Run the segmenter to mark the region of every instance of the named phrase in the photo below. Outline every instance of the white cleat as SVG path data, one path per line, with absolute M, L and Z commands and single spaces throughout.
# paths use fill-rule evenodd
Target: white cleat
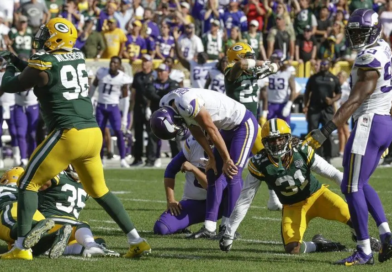
M 123 168 L 130 168 L 129 164 L 127 163 L 125 159 L 122 159 L 120 163 L 122 169 Z
M 82 256 L 85 258 L 98 257 L 120 257 L 120 254 L 117 252 L 107 249 L 103 246 L 98 244 L 95 244 L 97 245 L 89 248 L 85 248 L 82 252 Z
M 156 159 L 154 163 L 154 167 L 158 167 L 158 168 L 162 166 L 162 163 L 160 158 L 159 158 L 157 159 Z

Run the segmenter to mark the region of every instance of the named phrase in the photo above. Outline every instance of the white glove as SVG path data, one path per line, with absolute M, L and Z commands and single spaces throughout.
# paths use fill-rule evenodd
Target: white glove
M 147 106 L 145 113 L 145 117 L 147 121 L 150 120 L 152 113 L 150 108 L 148 107 Z
M 123 118 L 121 122 L 121 129 L 124 134 L 127 132 L 127 118 Z
M 292 101 L 288 101 L 284 108 L 283 107 L 282 113 L 283 117 L 286 117 L 290 115 L 291 111 L 292 103 L 293 105 Z
M 255 67 L 255 72 L 259 77 L 260 78 L 264 78 L 268 76 L 277 72 L 278 70 L 278 68 L 277 64 L 273 63 L 270 63 L 269 61 L 265 61 L 263 66 Z

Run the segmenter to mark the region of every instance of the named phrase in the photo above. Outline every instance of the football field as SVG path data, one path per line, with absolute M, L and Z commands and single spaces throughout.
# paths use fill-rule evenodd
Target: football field
M 245 219 L 238 230 L 242 237 L 234 242 L 232 250 L 228 253 L 221 252 L 217 240 L 186 240 L 184 234 L 180 234 L 163 237 L 154 235 L 152 230 L 155 221 L 164 210 L 166 206 L 165 194 L 163 187 L 163 169 L 140 169 L 138 170 L 106 170 L 105 175 L 110 189 L 120 198 L 135 224 L 141 236 L 147 239 L 152 248 L 152 255 L 138 259 L 106 258 L 85 259 L 80 257 L 62 257 L 56 260 L 51 260 L 46 257 L 36 258 L 33 262 L 21 261 L 0 261 L 0 271 L 77 271 L 82 272 L 141 271 L 218 271 L 222 272 L 233 271 L 317 271 L 321 272 L 332 271 L 392 271 L 392 260 L 383 264 L 378 263 L 375 253 L 376 262 L 375 266 L 351 267 L 337 267 L 330 263 L 348 256 L 351 252 L 305 254 L 296 256 L 285 254 L 281 241 L 280 228 L 280 212 L 271 212 L 266 209 L 268 191 L 263 183 Z M 81 214 L 80 219 L 89 222 L 95 236 L 103 237 L 106 241 L 108 248 L 125 254 L 127 248 L 127 242 L 125 236 L 94 200 L 90 199 Z M 352 251 L 356 245 L 351 240 L 350 229 L 340 223 L 317 219 L 311 221 L 304 238 L 309 242 L 316 233 L 321 233 L 328 239 L 340 242 L 345 245 Z M 392 222 L 392 168 L 379 168 L 372 177 L 371 183 L 378 192 L 382 200 L 390 223 Z M 177 175 L 176 194 L 177 200 L 181 199 L 184 181 L 182 173 Z M 378 233 L 374 221 L 370 219 L 370 234 L 378 239 Z M 340 190 L 335 183 L 320 178 L 320 180 L 330 185 L 330 189 L 340 194 Z M 0 241 L 0 252 L 6 251 L 6 244 Z M 191 231 L 197 231 L 202 225 L 191 226 Z

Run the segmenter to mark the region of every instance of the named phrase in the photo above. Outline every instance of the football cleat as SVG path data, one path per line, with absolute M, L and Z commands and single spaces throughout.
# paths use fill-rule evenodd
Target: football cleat
M 97 257 L 120 257 L 120 253 L 107 249 L 106 247 L 100 244 L 96 244 L 96 245 L 89 248 L 84 248 L 82 252 L 82 256 L 86 258 Z
M 267 205 L 268 210 L 271 211 L 281 211 L 283 206 L 282 205 L 281 203 L 275 203 L 273 200 L 269 199 Z
M 48 253 L 50 259 L 56 259 L 63 255 L 64 251 L 68 244 L 69 239 L 71 235 L 73 229 L 71 225 L 65 225 L 57 231 L 57 233 L 51 248 L 49 251 L 49 255 Z
M 228 235 L 223 235 L 219 242 L 220 249 L 223 251 L 227 252 L 227 253 L 231 250 L 234 238 Z
M 43 235 L 47 233 L 49 230 L 53 228 L 55 224 L 53 220 L 49 219 L 44 219 L 46 220 L 39 221 L 30 231 L 26 236 L 24 240 L 23 245 L 25 248 L 30 248 L 37 244 Z
M 386 236 L 382 243 L 381 249 L 380 249 L 378 257 L 379 262 L 384 262 L 392 258 L 392 239 L 391 235 L 387 235 L 389 236 Z
M 130 168 L 130 166 L 129 165 L 125 159 L 121 159 L 120 166 L 121 164 L 121 168 Z
M 312 242 L 316 244 L 316 252 L 328 252 L 345 251 L 347 250 L 345 246 L 337 242 L 335 242 L 325 239 L 321 234 L 317 234 L 312 238 Z
M 206 229 L 204 225 L 200 230 L 186 237 L 188 239 L 201 239 L 199 238 L 213 239 L 216 235 L 216 231 L 212 231 L 212 232 Z
M 366 255 L 362 250 L 361 248 L 357 247 L 353 254 L 353 255 L 350 256 L 342 260 L 336 262 L 333 264 L 340 265 L 350 266 L 359 265 L 373 265 L 374 263 L 374 261 L 373 254 Z
M 216 240 L 220 240 L 224 235 L 227 227 L 224 225 L 220 225 L 219 227 L 219 231 L 217 235 L 213 238 Z M 237 232 L 235 232 L 234 236 L 234 240 L 239 238 L 242 236 Z
M 122 257 L 127 258 L 135 258 L 140 257 L 144 255 L 148 255 L 151 254 L 151 248 L 150 246 L 145 239 L 142 239 L 142 241 L 136 244 L 131 244 L 129 249 L 127 253 Z
M 0 256 L 1 259 L 11 259 L 28 260 L 33 260 L 32 250 L 30 249 L 21 249 L 14 247 L 11 250 L 1 255 Z
M 377 239 L 373 237 L 370 237 L 370 241 L 371 249 L 373 252 L 378 252 L 380 251 L 382 246 L 381 242 Z M 357 239 L 355 235 L 353 233 L 352 236 L 352 240 L 355 242 L 357 242 Z

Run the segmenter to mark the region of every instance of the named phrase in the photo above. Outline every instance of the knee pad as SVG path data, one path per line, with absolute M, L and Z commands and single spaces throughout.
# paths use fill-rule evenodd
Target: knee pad
M 165 235 L 172 234 L 168 227 L 162 222 L 158 220 L 158 222 L 157 220 L 154 226 L 154 234 L 163 235 Z

